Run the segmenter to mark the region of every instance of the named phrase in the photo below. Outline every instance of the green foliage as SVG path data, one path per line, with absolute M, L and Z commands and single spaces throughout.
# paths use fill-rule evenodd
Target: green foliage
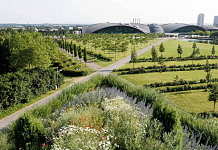
M 98 87 L 115 87 L 120 90 L 125 92 L 129 96 L 137 99 L 137 102 L 143 102 L 149 105 L 149 104 L 153 106 L 153 118 L 159 120 L 162 125 L 151 121 L 145 123 L 146 138 L 144 142 L 144 145 L 154 149 L 175 149 L 182 150 L 183 144 L 183 132 L 181 124 L 186 127 L 192 132 L 196 133 L 201 132 L 203 137 L 200 142 L 204 144 L 208 142 L 211 145 L 217 145 L 218 141 L 217 129 L 216 125 L 213 126 L 203 120 L 196 119 L 192 115 L 184 113 L 175 107 L 173 108 L 170 104 L 166 104 L 164 97 L 153 90 L 149 89 L 145 89 L 141 87 L 136 86 L 126 81 L 115 76 L 110 75 L 105 77 L 101 76 L 96 77 L 84 83 L 78 84 L 69 89 L 65 91 L 56 99 L 48 104 L 49 105 L 42 106 L 29 113 L 37 118 L 42 118 L 47 119 L 51 117 L 53 113 L 67 104 L 77 95 L 96 89 Z M 118 113 L 122 119 L 115 120 L 116 114 L 108 118 L 115 117 L 113 122 L 108 122 L 111 126 L 113 130 L 110 130 L 119 137 L 116 141 L 121 141 L 122 145 L 126 148 L 130 146 L 130 150 L 135 147 L 139 147 L 140 140 L 134 140 L 137 139 L 142 139 L 136 134 L 136 126 L 131 124 L 138 121 L 132 121 L 139 116 L 129 117 L 135 113 L 130 113 L 130 115 Z M 91 119 L 97 119 L 92 117 L 90 112 L 90 116 L 87 114 L 86 118 L 90 118 L 90 125 L 94 125 L 101 126 L 105 119 L 92 122 Z M 80 119 L 71 119 L 71 122 L 78 123 Z M 70 118 L 71 114 L 70 113 L 63 117 L 66 119 Z M 121 120 L 127 120 L 128 124 L 122 123 Z M 54 127 L 58 127 L 60 125 L 53 123 Z M 129 142 L 122 143 L 123 140 L 117 140 L 122 139 Z M 101 105 L 99 108 L 110 105 Z M 105 108 L 101 110 L 109 110 Z M 47 133 L 48 136 L 52 133 Z M 128 143 L 133 143 L 129 146 Z M 96 110 L 94 112 L 98 114 Z M 83 124 L 87 126 L 87 123 Z M 82 125 L 81 123 L 76 125 Z M 79 116 L 85 116 L 83 115 L 78 115 Z M 126 109 L 126 107 L 121 107 Z M 127 137 L 132 137 L 131 139 Z M 97 122 L 100 121 L 101 123 Z M 47 132 L 45 131 L 43 133 Z
M 194 41 L 192 48 L 195 49 L 197 48 L 197 46 L 195 42 Z
M 87 61 L 87 51 L 85 47 L 83 50 L 83 59 L 86 64 Z
M 153 46 L 151 50 L 152 61 L 155 62 L 158 60 L 158 52 L 157 52 L 155 47 Z
M 82 50 L 80 46 L 78 46 L 77 51 L 78 51 L 78 55 L 79 59 L 82 59 Z
M 17 150 L 18 149 L 41 149 L 43 144 L 46 142 L 46 139 L 44 127 L 41 121 L 28 114 L 25 114 L 24 116 L 20 118 L 14 123 L 13 128 L 12 138 L 14 141 Z
M 134 67 L 134 63 L 136 62 L 137 58 L 137 54 L 135 50 L 134 49 L 131 53 L 131 61 L 133 64 L 133 69 Z
M 159 47 L 159 52 L 161 52 L 161 59 L 162 57 L 163 59 L 163 54 L 162 53 L 165 52 L 165 48 L 162 42 Z
M 217 146 L 218 144 L 218 134 L 217 130 L 218 130 L 217 126 L 217 122 L 214 120 L 205 120 L 197 118 L 189 114 L 181 114 L 181 119 L 182 125 L 187 127 L 189 131 L 196 134 L 201 133 L 201 136 L 200 143 L 205 144 L 211 145 L 213 146 Z
M 183 50 L 180 44 L 178 44 L 177 52 L 177 54 L 178 52 L 180 59 L 183 53 Z
M 167 132 L 171 132 L 173 129 L 178 128 L 178 127 L 180 124 L 180 120 L 179 116 L 176 111 L 171 108 L 171 107 L 164 104 L 159 101 L 157 101 L 154 106 L 153 115 L 153 117 L 159 120 L 159 121 L 163 123 L 164 130 Z
M 214 55 L 215 57 L 216 51 L 215 46 L 213 45 L 211 53 L 213 57 Z
M 24 32 L 11 32 L 13 33 L 3 36 L 3 38 L 0 42 L 0 58 L 3 58 L 2 62 L 1 62 L 3 67 L 0 71 L 1 72 L 6 72 L 3 70 L 9 71 L 14 70 L 16 71 L 28 68 L 36 68 L 38 67 L 45 68 L 49 67 L 57 55 L 58 48 L 57 46 L 51 39 L 43 37 L 42 35 L 38 33 Z
M 0 134 L 0 146 L 1 150 L 11 150 L 15 149 L 13 142 L 9 140 L 10 138 L 10 136 L 8 132 L 10 131 L 7 130 L 3 130 L 5 131 L 1 131 Z
M 0 100 L 1 98 L 0 105 L 1 109 L 6 109 L 11 106 L 21 103 L 26 103 L 33 98 L 44 93 L 48 91 L 56 88 L 56 86 L 60 86 L 63 82 L 63 78 L 60 74 L 55 71 L 51 69 L 47 70 L 43 69 L 37 69 L 36 67 L 36 69 L 20 71 L 15 73 L 10 73 L 2 75 L 1 74 L 0 83 Z
M 214 112 L 215 110 L 215 105 L 217 100 L 218 102 L 218 85 L 216 85 L 212 86 L 212 88 L 210 90 L 208 101 L 209 99 L 209 101 L 213 101 L 214 103 Z

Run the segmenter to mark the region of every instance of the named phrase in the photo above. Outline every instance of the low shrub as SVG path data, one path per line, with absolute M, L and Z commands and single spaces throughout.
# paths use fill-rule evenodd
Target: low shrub
M 157 82 L 150 84 L 143 85 L 146 87 L 150 87 L 155 88 L 159 87 L 172 86 L 184 85 L 197 84 L 207 83 L 208 82 L 206 79 L 194 80 L 189 80 L 191 81 L 186 80 L 182 80 L 182 79 L 178 81 L 168 82 Z M 214 78 L 208 81 L 210 82 L 210 83 L 217 82 L 218 82 L 218 78 Z
M 183 91 L 196 90 L 207 89 L 212 87 L 212 85 L 210 84 L 208 85 L 203 85 L 195 86 L 187 85 L 175 87 L 168 87 L 164 89 L 158 90 L 162 93 L 175 92 Z
M 195 60 L 199 60 L 214 59 L 218 59 L 218 56 L 201 56 L 197 57 L 193 57 L 195 58 L 191 57 L 185 57 L 181 58 L 177 57 L 173 57 L 161 58 L 165 61 L 182 61 Z M 152 59 L 153 58 L 140 58 L 142 59 L 137 59 L 136 63 L 137 62 L 153 62 Z
M 194 134 L 201 134 L 201 138 L 199 142 L 200 143 L 207 145 L 216 146 L 218 145 L 218 129 L 217 124 L 218 124 L 216 120 L 208 120 L 198 119 L 189 114 L 184 115 L 183 113 L 181 120 L 183 126 L 187 127 L 188 131 Z
M 73 70 L 64 70 L 60 72 L 65 76 L 70 77 L 72 77 L 84 76 L 88 75 L 89 72 L 86 70 L 77 70 L 79 71 Z
M 97 58 L 98 60 L 107 61 L 107 62 L 112 61 L 112 59 L 102 55 L 103 54 L 97 54 L 91 51 L 87 51 L 87 54 L 90 56 Z
M 169 66 L 151 66 L 143 68 L 144 67 L 132 69 L 129 68 L 125 69 L 121 69 L 121 73 L 120 73 L 121 75 L 130 74 L 134 74 L 147 73 L 162 72 L 166 72 L 183 71 L 189 71 L 200 70 L 204 70 L 206 69 L 206 65 L 199 64 L 195 65 L 194 64 L 192 65 L 187 65 L 175 66 L 177 65 Z M 210 64 L 210 69 L 218 69 L 218 65 L 216 64 Z M 115 72 L 119 71 L 120 70 L 115 70 Z M 122 71 L 123 70 L 125 71 Z
M 14 141 L 17 150 L 18 149 L 41 149 L 43 144 L 47 143 L 46 142 L 46 136 L 44 127 L 42 123 L 39 119 L 33 117 L 33 116 L 25 114 L 24 116 L 20 118 L 14 123 L 13 128 L 12 138 Z

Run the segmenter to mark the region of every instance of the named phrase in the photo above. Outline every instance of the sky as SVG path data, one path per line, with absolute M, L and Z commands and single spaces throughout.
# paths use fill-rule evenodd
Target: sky
M 123 23 L 127 23 L 131 22 L 132 18 L 140 18 L 142 23 L 161 23 L 159 24 L 168 23 L 196 23 L 198 13 L 205 13 L 205 24 L 213 24 L 213 17 L 217 15 L 218 17 L 218 0 L 0 0 L 0 23 L 26 23 L 30 24 L 51 23 L 74 24 L 88 24 L 110 22 L 117 23 L 121 22 Z

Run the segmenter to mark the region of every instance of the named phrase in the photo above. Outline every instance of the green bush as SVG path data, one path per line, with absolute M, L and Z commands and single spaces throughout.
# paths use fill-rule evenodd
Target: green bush
M 189 131 L 195 134 L 197 134 L 201 133 L 201 136 L 200 143 L 205 144 L 211 145 L 213 146 L 217 146 L 218 144 L 218 128 L 217 124 L 215 120 L 208 120 L 200 119 L 196 118 L 189 114 L 184 115 L 183 113 L 181 120 L 182 124 L 187 127 Z
M 10 141 L 10 137 L 8 131 L 9 130 L 2 130 L 4 131 L 0 131 L 0 146 L 1 150 L 11 150 L 15 149 L 14 145 L 12 141 Z
M 18 149 L 39 149 L 41 148 L 44 143 L 45 145 L 46 139 L 44 127 L 42 123 L 39 119 L 37 119 L 30 115 L 25 114 L 24 116 L 20 118 L 14 123 L 13 128 L 12 138 L 14 141 L 17 150 Z
M 180 116 L 178 112 L 170 106 L 160 101 L 156 101 L 153 108 L 153 118 L 157 119 L 158 120 L 162 123 L 164 130 L 162 131 L 166 132 L 166 134 L 162 133 L 164 136 L 164 141 L 170 145 L 172 150 L 173 149 L 176 148 L 174 149 L 182 150 L 183 142 L 183 131 L 180 120 Z
M 28 102 L 33 98 L 47 92 L 47 91 L 55 89 L 55 88 L 60 86 L 63 82 L 63 76 L 51 69 L 39 69 L 35 68 L 37 69 L 27 70 L 21 71 L 13 73 L 8 73 L 0 76 L 0 108 L 5 109 L 6 109 L 11 106 L 22 103 L 23 104 Z

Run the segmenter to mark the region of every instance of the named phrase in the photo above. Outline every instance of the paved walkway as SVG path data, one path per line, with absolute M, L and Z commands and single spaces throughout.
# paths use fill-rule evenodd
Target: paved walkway
M 59 96 L 62 92 L 64 90 L 71 87 L 72 86 L 76 83 L 82 82 L 86 81 L 90 79 L 94 76 L 98 74 L 108 74 L 112 72 L 113 70 L 118 68 L 126 64 L 130 61 L 131 57 L 129 56 L 128 56 L 124 58 L 107 67 L 102 68 L 95 72 L 87 76 L 79 78 L 73 83 L 71 84 L 67 87 L 65 89 L 59 90 L 52 94 L 38 101 L 37 102 L 26 107 L 21 109 L 18 111 L 0 120 L 0 130 L 7 127 L 9 125 L 16 120 L 26 112 L 33 109 L 38 107 L 39 106 L 44 105 L 48 103 L 54 99 L 55 98 Z M 152 46 L 156 46 L 168 39 L 161 39 L 161 40 L 141 50 L 137 51 L 137 54 L 138 56 L 141 55 L 150 49 L 151 49 Z

